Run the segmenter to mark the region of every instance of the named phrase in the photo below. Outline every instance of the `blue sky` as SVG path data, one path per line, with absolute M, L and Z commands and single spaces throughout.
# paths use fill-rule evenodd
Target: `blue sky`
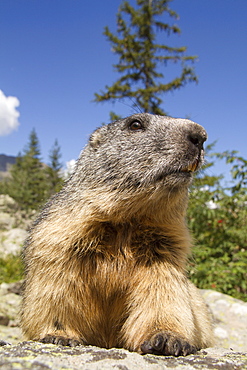
M 43 160 L 47 162 L 49 151 L 56 138 L 61 146 L 63 163 L 78 157 L 91 132 L 103 122 L 108 122 L 110 109 L 125 117 L 132 114 L 131 102 L 113 104 L 109 103 L 93 103 L 94 93 L 103 89 L 106 84 L 111 85 L 119 76 L 113 69 L 112 64 L 118 61 L 111 52 L 110 45 L 102 34 L 104 26 L 108 25 L 111 30 L 115 30 L 116 15 L 120 1 L 115 0 L 0 0 L 0 86 L 2 102 L 0 109 L 0 154 L 16 155 L 26 144 L 31 130 L 35 127 L 40 143 Z M 164 44 L 175 46 L 188 46 L 188 55 L 199 55 L 194 69 L 199 77 L 199 85 L 191 84 L 171 94 L 164 95 L 164 109 L 171 116 L 183 118 L 187 116 L 205 127 L 209 135 L 209 143 L 217 140 L 216 150 L 238 150 L 243 157 L 247 158 L 247 23 L 247 0 L 173 0 L 169 6 L 179 14 L 180 19 L 176 22 L 183 32 L 180 36 L 164 38 Z M 21 115 L 12 117 L 12 126 L 19 122 L 17 130 L 1 130 L 1 118 L 6 112 L 3 106 L 6 102 Z M 169 77 L 169 67 L 164 67 L 163 73 Z M 218 171 L 225 171 L 224 167 L 216 167 Z M 9 95 L 16 98 L 9 100 Z

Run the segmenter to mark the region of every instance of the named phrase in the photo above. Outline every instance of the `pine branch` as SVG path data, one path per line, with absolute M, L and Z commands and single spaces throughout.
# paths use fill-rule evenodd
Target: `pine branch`
M 160 96 L 164 94 L 184 86 L 190 82 L 198 82 L 193 68 L 187 63 L 193 63 L 197 57 L 185 55 L 187 49 L 185 46 L 177 47 L 161 44 L 156 41 L 157 37 L 157 31 L 162 32 L 168 36 L 172 33 L 175 34 L 180 34 L 182 30 L 175 24 L 171 25 L 159 19 L 165 12 L 172 18 L 177 20 L 179 18 L 177 13 L 170 9 L 168 5 L 173 0 L 136 0 L 136 7 L 134 7 L 127 1 L 123 1 L 119 8 L 117 15 L 117 34 L 112 33 L 107 26 L 103 32 L 112 46 L 112 50 L 119 58 L 119 62 L 114 65 L 114 69 L 122 76 L 111 86 L 105 86 L 105 90 L 95 94 L 95 102 L 122 100 L 129 96 L 144 112 L 158 113 L 164 112 L 160 106 L 163 102 Z M 163 67 L 169 62 L 181 64 L 181 74 L 168 82 L 164 81 Z

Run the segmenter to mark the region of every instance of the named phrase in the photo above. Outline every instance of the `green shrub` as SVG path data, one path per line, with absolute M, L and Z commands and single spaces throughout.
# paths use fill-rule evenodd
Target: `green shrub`
M 9 283 L 21 280 L 22 279 L 24 274 L 24 270 L 21 256 L 19 255 L 17 256 L 13 255 L 9 255 L 5 257 L 0 257 L 0 283 Z
M 232 164 L 231 172 L 232 176 L 232 181 L 231 186 L 226 187 L 222 187 L 221 182 L 221 177 L 210 177 L 204 172 L 195 180 L 195 184 L 191 190 L 190 203 L 188 213 L 188 224 L 194 237 L 195 246 L 193 249 L 193 256 L 189 265 L 189 274 L 193 282 L 200 288 L 213 289 L 230 295 L 237 298 L 247 301 L 247 193 L 246 189 L 247 173 L 247 161 L 242 158 L 237 156 L 235 152 L 227 152 L 215 155 L 218 158 L 225 158 L 227 162 Z

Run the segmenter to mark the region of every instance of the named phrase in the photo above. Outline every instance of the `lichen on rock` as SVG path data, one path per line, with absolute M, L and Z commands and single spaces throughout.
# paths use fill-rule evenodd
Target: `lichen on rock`
M 26 369 L 31 368 L 36 370 L 47 369 L 61 370 L 64 369 L 76 370 L 81 369 L 99 370 L 116 369 L 130 370 L 149 369 L 173 369 L 182 370 L 205 369 L 247 369 L 247 354 L 229 351 L 218 348 L 213 348 L 207 349 L 186 357 L 180 357 L 147 355 L 143 356 L 123 349 L 106 349 L 90 346 L 81 346 L 73 348 L 35 342 L 22 342 L 15 346 L 7 345 L 0 347 L 0 366 L 2 370 Z

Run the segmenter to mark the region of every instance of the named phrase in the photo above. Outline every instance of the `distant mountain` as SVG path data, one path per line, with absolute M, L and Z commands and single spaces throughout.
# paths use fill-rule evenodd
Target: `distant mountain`
M 7 172 L 9 169 L 10 165 L 14 164 L 16 161 L 16 157 L 14 156 L 8 156 L 4 154 L 0 154 L 0 171 Z

